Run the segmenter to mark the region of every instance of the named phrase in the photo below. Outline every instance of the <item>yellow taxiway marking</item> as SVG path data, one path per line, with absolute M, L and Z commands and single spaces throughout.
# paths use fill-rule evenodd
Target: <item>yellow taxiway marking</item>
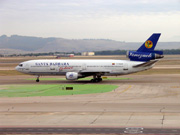
M 173 86 L 170 88 L 180 88 L 180 86 Z
M 130 84 L 127 88 L 120 92 L 118 93 L 123 93 L 130 89 L 132 86 Z

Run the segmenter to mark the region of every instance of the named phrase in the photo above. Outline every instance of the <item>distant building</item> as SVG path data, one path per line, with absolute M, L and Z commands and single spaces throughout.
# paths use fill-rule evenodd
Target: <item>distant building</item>
M 56 58 L 67 57 L 74 57 L 74 54 L 55 54 L 56 56 Z
M 82 52 L 81 55 L 84 56 L 94 56 L 96 54 L 93 52 Z
M 74 57 L 74 54 L 69 54 L 69 57 Z

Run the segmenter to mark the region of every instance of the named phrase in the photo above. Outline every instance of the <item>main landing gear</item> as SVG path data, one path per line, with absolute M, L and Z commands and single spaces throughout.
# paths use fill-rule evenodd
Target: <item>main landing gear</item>
M 36 82 L 37 82 L 41 81 L 39 79 L 40 76 L 37 76 Z
M 102 80 L 101 76 L 93 76 L 93 79 L 91 79 L 91 82 L 101 82 Z

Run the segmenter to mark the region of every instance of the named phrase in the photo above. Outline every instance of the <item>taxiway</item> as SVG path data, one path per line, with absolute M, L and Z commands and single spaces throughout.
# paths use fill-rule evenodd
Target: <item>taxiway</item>
M 17 97 L 13 98 L 3 97 L 0 98 L 0 126 L 40 126 L 71 126 L 69 127 L 78 126 L 95 127 L 99 126 L 114 127 L 131 127 L 166 128 L 180 128 L 180 84 L 179 80 L 180 76 L 175 74 L 171 75 L 131 75 L 125 76 L 133 79 L 127 80 L 112 80 L 104 81 L 98 84 L 114 84 L 120 86 L 112 92 L 105 93 L 81 95 L 60 96 L 52 97 L 49 96 L 45 97 Z M 36 82 L 25 79 L 30 76 L 17 76 L 11 77 L 7 76 L 3 77 L 1 75 L 0 80 L 0 85 L 11 84 L 31 84 L 35 86 Z M 90 83 L 87 81 L 79 81 L 75 82 L 61 81 L 41 81 L 40 84 L 53 83 L 74 83 L 83 84 Z

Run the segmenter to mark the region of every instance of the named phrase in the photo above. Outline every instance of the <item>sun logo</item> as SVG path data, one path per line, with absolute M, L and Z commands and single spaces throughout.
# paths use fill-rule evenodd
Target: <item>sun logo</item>
M 149 40 L 145 42 L 145 47 L 149 49 L 153 47 L 153 42 Z

